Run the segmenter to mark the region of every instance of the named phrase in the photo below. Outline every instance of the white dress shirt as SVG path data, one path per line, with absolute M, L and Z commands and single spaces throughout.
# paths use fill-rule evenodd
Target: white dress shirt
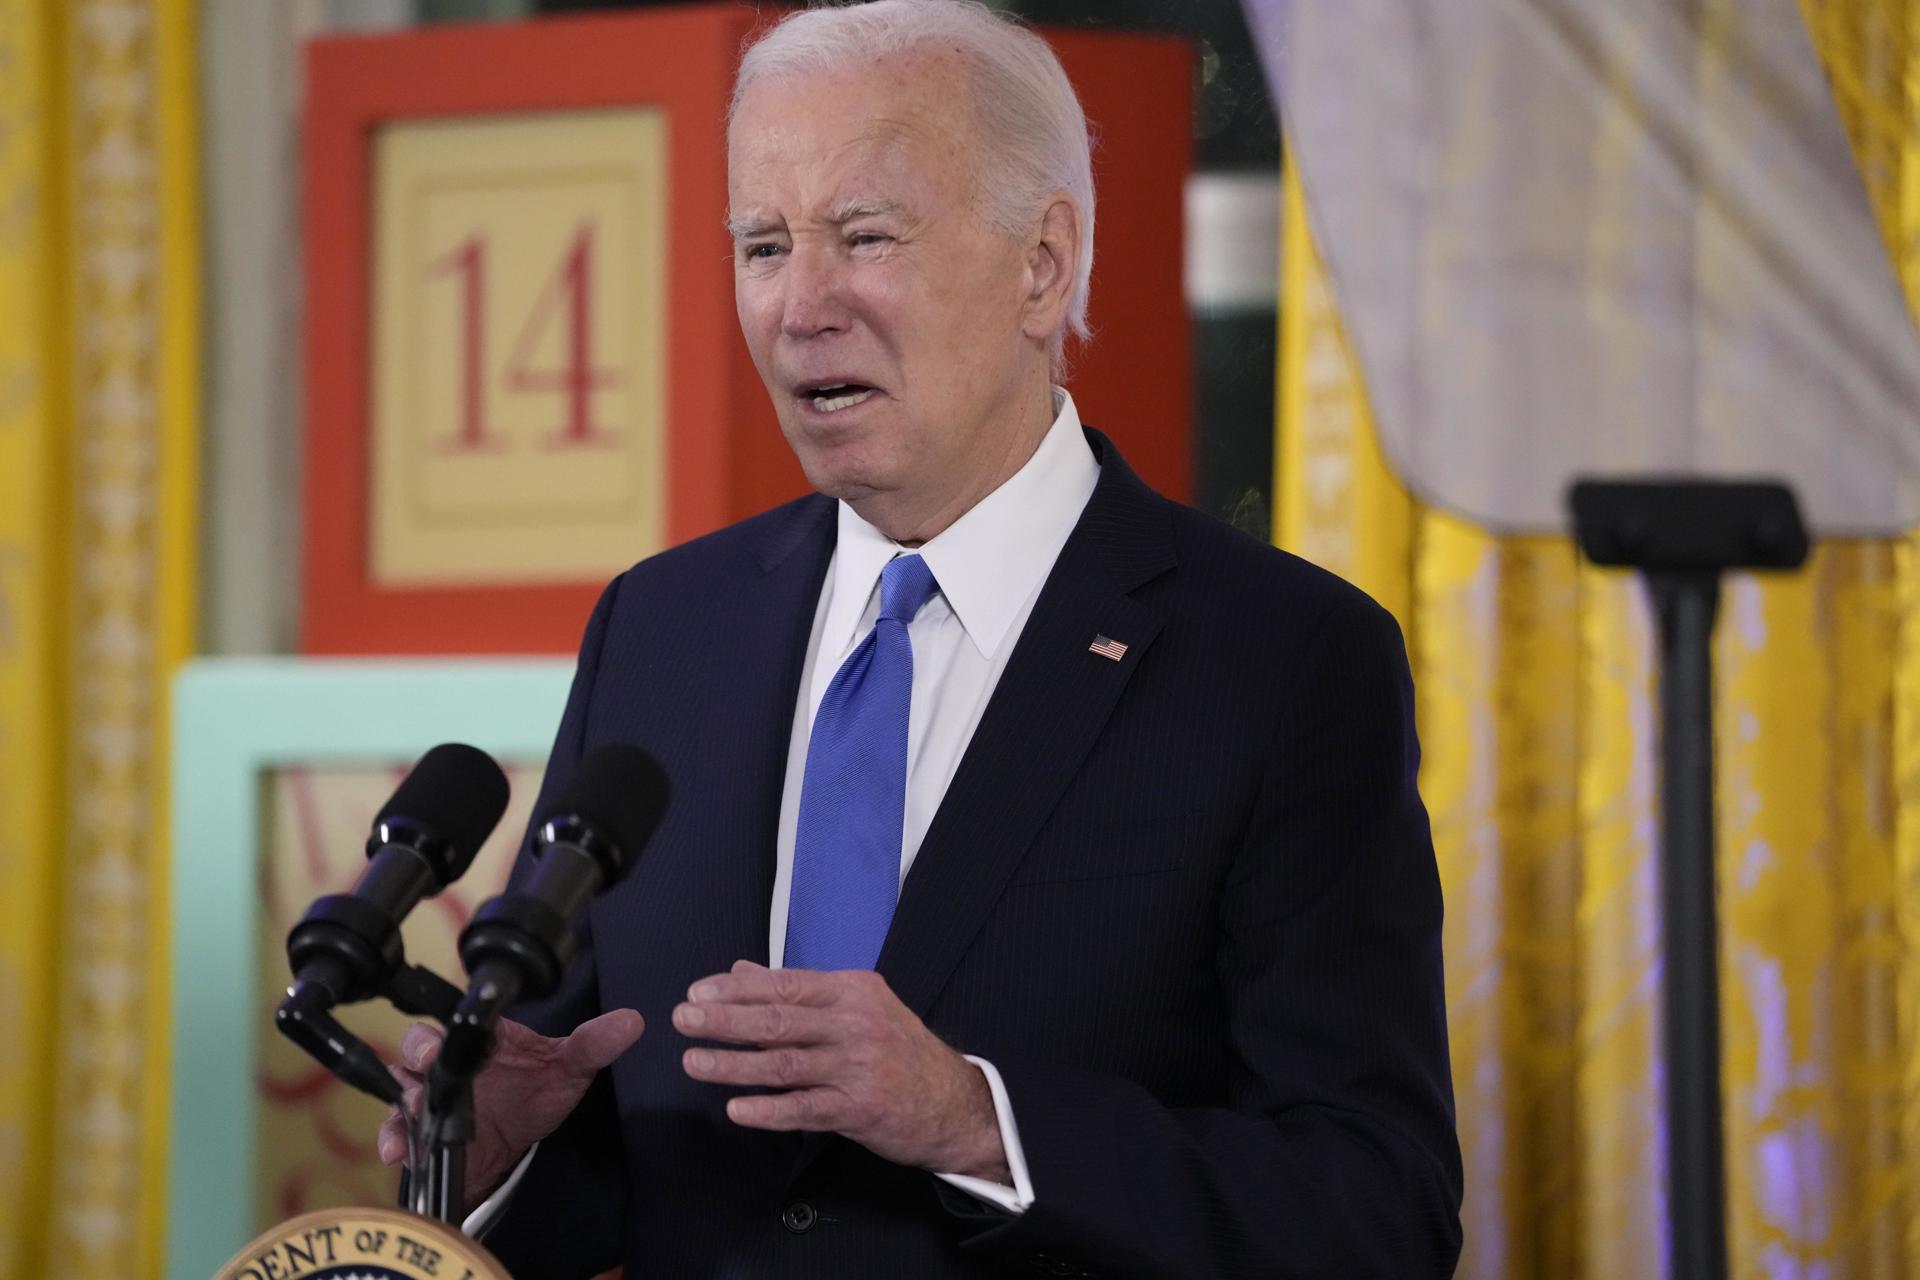
M 908 626 L 913 658 L 900 879 L 905 879 L 1047 577 L 1096 485 L 1100 474 L 1069 393 L 1055 388 L 1055 421 L 1026 465 L 942 532 L 917 549 L 900 546 L 840 502 L 836 545 L 818 601 L 793 720 L 778 831 L 768 953 L 778 964 L 784 953 L 800 800 L 813 721 L 835 673 L 873 628 L 880 610 L 880 571 L 899 554 L 919 554 L 940 587 Z M 938 1175 L 953 1185 L 1013 1213 L 1025 1210 L 1034 1197 L 1009 1100 L 997 1071 L 985 1060 L 968 1057 L 984 1072 L 993 1098 L 1013 1187 L 961 1175 Z
M 1049 573 L 1098 482 L 1099 466 L 1085 440 L 1076 407 L 1065 389 L 1054 388 L 1055 420 L 1028 463 L 933 539 L 916 549 L 895 543 L 840 502 L 836 546 L 818 599 L 793 720 L 778 830 L 768 953 L 777 965 L 784 955 L 800 799 L 813 721 L 832 677 L 878 619 L 880 570 L 898 554 L 920 554 L 940 587 L 909 625 L 913 661 L 900 876 L 903 882 Z M 1010 1102 L 997 1070 L 983 1059 L 968 1057 L 988 1079 L 1013 1187 L 953 1173 L 940 1178 L 988 1203 L 1018 1214 L 1031 1205 L 1033 1193 Z M 469 1216 L 464 1228 L 475 1238 L 495 1221 L 531 1161 L 531 1151 L 500 1189 Z

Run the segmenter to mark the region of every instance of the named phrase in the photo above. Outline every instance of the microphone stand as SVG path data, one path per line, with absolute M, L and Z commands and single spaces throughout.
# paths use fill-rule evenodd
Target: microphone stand
M 461 1077 L 448 1083 L 437 1100 L 430 1084 L 419 1122 L 427 1155 L 424 1176 L 409 1179 L 401 1194 L 412 1201 L 404 1206 L 416 1213 L 459 1228 L 465 1216 L 464 1192 L 467 1145 L 473 1135 L 473 1093 L 471 1077 Z
M 1670 1280 L 1723 1280 L 1727 1273 L 1714 834 L 1712 636 L 1723 572 L 1736 569 L 1787 570 L 1804 564 L 1810 544 L 1792 493 L 1783 484 L 1688 481 L 1579 481 L 1569 494 L 1576 540 L 1595 564 L 1636 568 L 1644 575 L 1658 623 L 1660 645 L 1663 992 L 1670 1222 L 1669 1271 Z
M 470 1068 L 432 1088 L 439 1066 L 430 1071 L 428 1097 L 418 1124 L 409 1119 L 409 1159 L 425 1151 L 427 1158 L 421 1177 L 404 1171 L 398 1195 L 400 1206 L 459 1229 L 463 1220 L 466 1145 L 473 1133 L 472 1076 L 484 1058 L 485 1040 Z M 275 1012 L 276 1027 L 342 1082 L 399 1109 L 403 1089 L 370 1047 L 338 1023 L 330 1011 L 340 1003 L 333 991 L 350 989 L 341 979 L 347 970 L 335 974 L 324 960 L 307 968 Z M 369 997 L 383 997 L 404 1015 L 433 1018 L 453 1032 L 465 993 L 426 967 L 401 965 L 376 984 Z
M 462 1213 L 467 1144 L 473 1136 L 473 1081 L 491 1050 L 494 1031 L 506 1007 L 515 1001 L 521 988 L 520 976 L 493 963 L 475 971 L 470 991 L 441 1017 L 447 1035 L 429 1072 L 421 1119 L 427 1153 L 426 1176 L 413 1193 L 413 1211 L 458 1225 L 455 1215 Z
M 614 839 L 591 821 L 571 813 L 565 801 L 560 816 L 544 822 L 534 850 L 538 865 L 524 890 L 506 892 L 483 905 L 461 934 L 460 953 L 472 979 L 466 993 L 421 966 L 406 966 L 397 925 L 382 910 L 347 894 L 322 899 L 288 937 L 289 958 L 299 979 L 275 1016 L 281 1030 L 342 1081 L 397 1107 L 403 1091 L 374 1053 L 329 1016 L 333 1005 L 382 995 L 404 1014 L 433 1017 L 447 1030 L 439 1053 L 428 1071 L 419 1123 L 409 1125 L 409 1161 L 397 1193 L 401 1208 L 462 1228 L 467 1147 L 474 1134 L 473 1082 L 492 1047 L 494 1031 L 504 1010 L 524 996 L 535 999 L 554 989 L 573 950 L 572 924 L 593 894 L 619 878 L 629 862 Z M 608 793 L 638 795 L 638 802 L 618 806 L 635 852 L 651 833 L 667 800 L 667 783 L 657 761 L 638 747 L 611 744 L 591 752 L 563 798 L 578 790 L 592 800 Z

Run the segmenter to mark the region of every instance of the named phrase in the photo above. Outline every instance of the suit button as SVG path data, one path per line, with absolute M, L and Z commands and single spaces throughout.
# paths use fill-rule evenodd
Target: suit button
M 781 1215 L 782 1225 L 790 1231 L 798 1234 L 807 1232 L 817 1223 L 818 1215 L 814 1207 L 807 1202 L 801 1201 L 786 1206 Z

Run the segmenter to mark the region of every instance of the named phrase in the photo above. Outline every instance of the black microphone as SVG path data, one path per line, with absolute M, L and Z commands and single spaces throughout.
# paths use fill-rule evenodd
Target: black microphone
M 323 1005 L 350 1003 L 376 995 L 404 961 L 399 924 L 421 899 L 436 893 L 463 875 L 505 811 L 510 785 L 499 765 L 484 751 L 461 744 L 442 744 L 426 752 L 375 818 L 367 844 L 368 865 L 350 893 L 319 897 L 288 936 L 287 949 L 297 991 L 307 983 L 324 989 L 310 994 Z
M 659 823 L 669 800 L 669 785 L 661 766 L 648 751 L 626 744 L 606 744 L 592 750 L 540 819 L 532 845 L 533 867 L 522 884 L 484 904 L 461 933 L 460 955 L 471 977 L 468 994 L 450 1023 L 438 1062 L 447 1077 L 470 1077 L 484 1059 L 493 1026 L 504 1008 L 520 1001 L 540 998 L 554 991 L 575 948 L 574 924 L 590 898 L 617 882 L 631 867 Z

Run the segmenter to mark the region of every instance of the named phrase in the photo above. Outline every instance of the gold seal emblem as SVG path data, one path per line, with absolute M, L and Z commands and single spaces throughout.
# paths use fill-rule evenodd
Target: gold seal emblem
M 445 1224 L 392 1208 L 343 1208 L 311 1212 L 281 1223 L 248 1244 L 217 1273 L 213 1280 L 512 1280 L 504 1268 L 476 1243 Z

